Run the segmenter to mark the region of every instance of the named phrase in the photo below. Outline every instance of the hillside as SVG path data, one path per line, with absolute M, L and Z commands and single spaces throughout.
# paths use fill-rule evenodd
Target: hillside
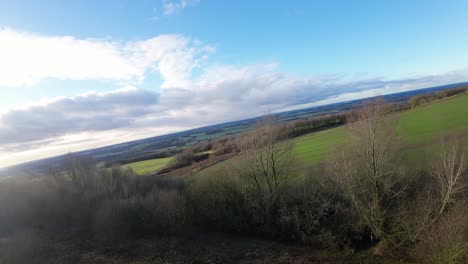
M 439 145 L 440 137 L 454 135 L 468 137 L 468 95 L 462 95 L 438 101 L 399 113 L 399 118 L 397 127 L 397 131 L 405 146 L 405 158 L 411 160 L 416 167 L 423 159 L 430 158 L 435 147 Z M 294 146 L 294 151 L 303 165 L 312 165 L 317 164 L 325 160 L 329 152 L 346 141 L 346 134 L 345 129 L 343 126 L 309 134 L 292 139 Z M 201 173 L 212 174 L 222 173 L 223 167 L 228 165 L 230 161 L 216 165 L 201 172 Z
M 468 95 L 455 97 L 425 105 L 400 113 L 400 116 L 397 131 L 404 141 L 412 151 L 423 150 L 427 150 L 428 144 L 442 136 L 454 133 L 466 133 L 468 126 Z M 322 161 L 331 148 L 345 142 L 345 132 L 343 127 L 337 128 L 307 135 L 294 139 L 296 153 L 301 160 L 307 163 L 316 163 Z

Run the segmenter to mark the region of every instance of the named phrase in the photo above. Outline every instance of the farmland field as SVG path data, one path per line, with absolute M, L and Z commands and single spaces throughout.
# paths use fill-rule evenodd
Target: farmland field
M 332 129 L 310 134 L 297 138 L 293 140 L 295 147 L 295 151 L 298 156 L 298 158 L 306 162 L 317 163 L 323 160 L 323 159 L 331 148 L 340 144 L 344 142 L 345 137 L 345 133 L 343 126 L 338 128 Z
M 397 131 L 406 146 L 404 155 L 417 167 L 418 162 L 425 158 L 429 158 L 434 151 L 438 146 L 438 138 L 444 135 L 455 133 L 465 135 L 465 141 L 468 137 L 468 99 L 468 95 L 455 97 L 421 106 L 414 109 L 399 113 L 399 122 L 397 127 Z M 306 164 L 316 164 L 324 161 L 330 151 L 346 141 L 345 127 L 339 127 L 306 135 L 292 139 L 294 146 L 294 150 L 300 161 Z M 228 165 L 231 161 L 226 161 L 204 170 L 204 172 L 215 174 L 221 174 L 224 166 Z
M 406 144 L 415 144 L 427 142 L 434 140 L 443 135 L 456 132 L 465 133 L 468 128 L 468 95 L 464 95 L 436 102 L 400 113 L 400 117 L 397 129 L 398 133 L 402 138 Z M 301 160 L 310 163 L 317 163 L 323 160 L 331 148 L 345 141 L 345 132 L 343 127 L 337 128 L 307 135 L 294 139 L 295 149 L 296 153 Z M 418 150 L 429 150 L 428 146 L 425 145 L 409 151 L 409 155 L 413 156 L 417 154 Z
M 146 174 L 151 173 L 161 168 L 167 164 L 173 158 L 171 157 L 167 158 L 164 158 L 154 159 L 136 162 L 127 164 L 122 167 L 126 168 L 130 168 L 133 169 L 135 173 L 140 174 Z
M 416 143 L 424 141 L 432 140 L 449 132 L 455 132 L 464 129 L 468 129 L 468 95 L 464 95 L 451 98 L 416 108 L 412 110 L 401 113 L 400 117 L 400 121 L 397 129 L 399 133 L 407 139 L 409 143 Z

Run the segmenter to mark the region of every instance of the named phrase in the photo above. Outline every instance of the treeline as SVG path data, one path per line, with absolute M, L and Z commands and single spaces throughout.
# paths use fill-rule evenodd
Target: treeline
M 408 102 L 409 102 L 410 106 L 413 108 L 420 105 L 429 103 L 438 100 L 460 94 L 466 93 L 468 90 L 468 85 L 464 85 L 462 86 L 444 90 L 426 94 L 417 95 L 410 98 Z
M 210 130 L 206 132 L 203 133 L 206 135 L 212 135 L 224 132 L 224 129 L 212 129 L 214 130 Z
M 171 157 L 184 151 L 183 150 L 182 148 L 174 148 L 176 149 L 171 149 L 159 151 L 154 153 L 150 153 L 137 155 L 130 157 L 108 161 L 104 163 L 104 167 L 108 168 L 114 165 L 114 164 L 118 164 L 123 165 L 135 162 L 143 161 L 147 160 Z
M 192 165 L 194 163 L 202 161 L 207 159 L 211 155 L 208 153 L 194 153 L 189 151 L 185 151 L 175 156 L 168 165 L 157 172 L 157 174 L 163 174 L 174 170 Z
M 211 140 L 205 143 L 200 143 L 196 145 L 190 147 L 186 149 L 182 152 L 174 156 L 174 157 L 168 165 L 156 172 L 156 174 L 163 174 L 171 172 L 178 169 L 190 166 L 195 163 L 203 161 L 208 159 L 214 155 L 213 159 L 216 159 L 216 156 L 221 156 L 227 154 L 235 154 L 240 152 L 238 144 L 238 138 L 230 137 L 232 138 L 223 138 L 215 140 Z
M 319 131 L 331 128 L 345 124 L 347 115 L 345 112 L 340 114 L 335 114 L 305 119 L 298 120 L 289 122 L 288 125 L 290 127 L 289 136 L 292 137 L 297 137 L 302 135 Z

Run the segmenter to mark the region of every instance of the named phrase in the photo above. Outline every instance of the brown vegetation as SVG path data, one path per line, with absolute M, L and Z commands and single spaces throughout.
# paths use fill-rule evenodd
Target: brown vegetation
M 468 86 L 464 85 L 462 86 L 444 90 L 432 93 L 422 94 L 414 96 L 409 99 L 409 104 L 410 104 L 412 108 L 434 101 L 449 97 L 460 94 L 465 93 L 468 91 Z
M 347 127 L 349 142 L 344 148 L 333 155 L 329 163 L 329 168 L 332 178 L 356 211 L 359 219 L 365 227 L 371 229 L 371 235 L 378 239 L 382 239 L 388 226 L 389 216 L 388 211 L 394 204 L 406 187 L 402 182 L 398 160 L 399 141 L 394 130 L 394 120 L 397 116 L 387 117 L 390 107 L 378 103 L 367 103 L 361 108 L 353 112 L 349 119 Z

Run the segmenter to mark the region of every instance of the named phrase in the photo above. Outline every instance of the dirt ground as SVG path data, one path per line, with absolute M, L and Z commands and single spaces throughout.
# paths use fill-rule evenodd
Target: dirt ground
M 0 264 L 21 263 L 39 263 L 62 264 L 80 263 L 99 264 L 120 264 L 175 263 L 179 264 L 192 263 L 208 263 L 212 264 L 231 263 L 247 264 L 262 263 L 282 264 L 291 263 L 297 264 L 306 263 L 383 263 L 382 260 L 374 259 L 367 254 L 336 254 L 308 246 L 286 244 L 258 239 L 239 237 L 231 237 L 212 235 L 198 235 L 183 237 L 162 237 L 129 241 L 111 246 L 104 243 L 98 243 L 85 240 L 81 241 L 71 241 L 64 239 L 46 239 L 28 238 L 5 240 L 0 245 Z

